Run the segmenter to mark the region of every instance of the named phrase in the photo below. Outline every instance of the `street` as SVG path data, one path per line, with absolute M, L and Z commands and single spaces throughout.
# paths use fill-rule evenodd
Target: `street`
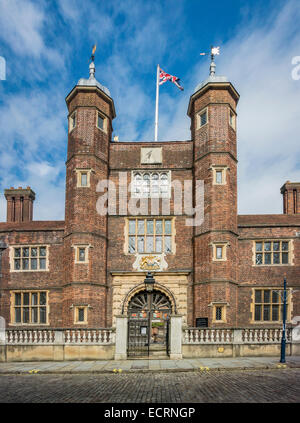
M 214 371 L 159 373 L 115 374 L 44 374 L 0 375 L 0 402 L 37 403 L 41 402 L 54 403 L 67 403 L 71 402 L 88 403 L 189 403 L 193 402 L 202 403 L 235 403 L 242 402 L 246 403 L 265 402 L 271 403 L 282 402 L 297 403 L 300 399 L 300 369 L 280 369 L 276 370 Z

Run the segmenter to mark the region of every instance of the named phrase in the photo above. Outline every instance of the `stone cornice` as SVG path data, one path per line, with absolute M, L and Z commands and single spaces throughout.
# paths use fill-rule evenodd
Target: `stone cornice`
M 110 105 L 112 109 L 112 118 L 113 120 L 116 116 L 115 108 L 113 99 L 110 97 L 105 93 L 99 87 L 95 86 L 80 86 L 76 85 L 67 96 L 65 99 L 67 106 L 70 102 L 77 93 L 81 91 L 95 91 L 100 98 L 101 96 L 103 100 L 107 101 Z
M 193 272 L 192 271 L 192 270 L 176 270 L 172 271 L 156 271 L 158 272 L 153 271 L 152 273 L 155 277 L 160 275 L 165 276 L 175 276 L 173 275 L 180 276 L 186 276 Z M 113 276 L 142 276 L 146 275 L 148 271 L 143 271 L 139 272 L 133 271 L 109 271 L 109 273 Z
M 228 89 L 228 90 L 236 102 L 238 102 L 239 98 L 239 94 L 230 82 L 208 82 L 207 84 L 202 87 L 190 97 L 187 113 L 188 116 L 191 117 L 191 114 L 192 106 L 195 100 L 200 96 L 210 89 L 216 90 L 221 89 Z M 225 102 L 220 102 L 225 105 Z

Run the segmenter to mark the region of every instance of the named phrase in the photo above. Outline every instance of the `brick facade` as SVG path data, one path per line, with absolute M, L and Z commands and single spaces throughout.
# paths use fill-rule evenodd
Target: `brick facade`
M 144 271 L 137 267 L 141 258 L 156 254 L 131 254 L 128 250 L 128 217 L 134 216 L 120 207 L 120 175 L 126 179 L 124 193 L 130 186 L 133 171 L 170 172 L 171 180 L 183 184 L 187 180 L 204 182 L 204 221 L 199 226 L 186 226 L 186 210 L 181 214 L 176 212 L 174 190 L 171 197 L 169 214 L 165 213 L 162 199 L 145 199 L 146 204 L 157 207 L 154 215 L 142 213 L 141 218 L 159 218 L 172 219 L 173 236 L 172 253 L 160 257 L 165 267 L 155 270 L 156 288 L 172 299 L 173 312 L 182 313 L 184 325 L 195 326 L 197 317 L 207 318 L 209 326 L 243 327 L 261 323 L 254 320 L 254 288 L 281 288 L 286 275 L 288 287 L 299 291 L 292 294 L 288 318 L 300 315 L 300 183 L 286 182 L 282 188 L 284 211 L 282 215 L 237 215 L 237 142 L 235 125 L 230 122 L 230 117 L 236 117 L 236 108 L 239 96 L 231 83 L 210 81 L 191 96 L 188 113 L 191 119 L 191 140 L 172 142 L 112 142 L 112 122 L 115 116 L 114 101 L 97 86 L 76 86 L 66 98 L 69 119 L 76 117 L 74 127 L 69 129 L 66 175 L 65 221 L 32 221 L 32 208 L 35 195 L 30 187 L 4 190 L 7 201 L 7 222 L 0 224 L 0 241 L 7 245 L 2 254 L 0 313 L 5 319 L 8 327 L 41 327 L 68 328 L 78 326 L 74 319 L 75 307 L 87 307 L 87 322 L 84 327 L 94 328 L 115 326 L 115 316 L 124 312 L 132 295 L 143 289 Z M 25 292 L 46 291 L 48 296 L 47 311 L 48 315 L 46 324 L 14 323 L 14 292 Z M 255 241 L 289 241 L 289 260 L 287 264 L 255 265 Z M 107 179 L 115 184 L 117 196 L 110 202 L 117 211 L 112 215 L 100 215 L 97 210 L 99 197 L 103 194 L 97 183 Z M 47 265 L 45 269 L 16 269 L 16 260 L 22 266 L 34 266 L 36 250 L 41 246 L 47 246 Z M 146 164 L 141 162 L 142 148 L 161 148 L 162 158 L 160 163 Z M 30 262 L 17 257 L 14 249 L 32 246 Z M 222 306 L 227 318 L 215 320 L 215 306 Z M 207 110 L 207 119 L 203 126 L 199 126 L 199 114 Z M 217 169 L 223 169 L 223 183 L 215 183 Z M 88 184 L 79 185 L 81 172 L 88 174 Z M 85 259 L 81 262 L 76 258 L 80 247 L 85 250 Z M 222 260 L 215 257 L 217 245 L 222 247 Z M 279 326 L 279 322 L 264 321 L 264 326 Z M 103 128 L 97 126 L 99 114 Z

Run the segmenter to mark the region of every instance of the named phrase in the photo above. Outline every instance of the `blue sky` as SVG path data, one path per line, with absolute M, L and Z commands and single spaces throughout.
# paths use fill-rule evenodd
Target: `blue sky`
M 279 188 L 287 180 L 300 181 L 299 139 L 300 129 L 300 80 L 292 80 L 292 58 L 300 55 L 300 2 L 296 0 L 276 1 L 234 0 L 207 2 L 200 0 L 131 1 L 71 0 L 0 0 L 0 55 L 6 59 L 7 69 L 6 81 L 0 81 L 0 190 L 13 186 L 31 186 L 37 194 L 34 211 L 34 219 L 64 219 L 65 164 L 67 141 L 67 110 L 64 99 L 80 78 L 88 76 L 88 61 L 93 43 L 97 43 L 96 60 L 96 78 L 104 85 L 108 87 L 115 102 L 117 117 L 114 121 L 114 135 L 119 135 L 120 141 L 152 141 L 154 133 L 155 78 L 157 62 L 167 72 L 180 77 L 185 90 L 181 93 L 173 84 L 165 83 L 160 90 L 159 140 L 184 140 L 190 138 L 188 118 L 186 114 L 189 98 L 197 84 L 208 76 L 209 59 L 198 55 L 212 44 L 221 46 L 221 55 L 216 58 L 217 74 L 228 76 L 241 96 L 238 108 L 238 151 L 239 213 L 282 213 L 282 203 Z M 5 199 L 1 194 L 0 207 L 0 220 L 5 220 Z

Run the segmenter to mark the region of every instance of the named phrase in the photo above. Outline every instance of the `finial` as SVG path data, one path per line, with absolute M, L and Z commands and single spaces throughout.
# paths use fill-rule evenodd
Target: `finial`
M 90 57 L 91 62 L 89 66 L 89 75 L 90 73 L 89 79 L 95 79 L 95 67 L 94 60 L 95 56 L 94 56 L 96 49 L 96 44 L 95 44 L 92 49 L 92 53 L 91 58 Z
M 95 65 L 93 61 L 89 66 L 89 79 L 95 79 Z
M 220 54 L 220 47 L 215 47 L 211 46 L 211 50 L 210 53 L 200 53 L 201 56 L 210 54 L 211 56 L 210 72 L 210 76 L 214 77 L 215 75 L 216 68 L 216 64 L 214 62 L 214 56 Z

